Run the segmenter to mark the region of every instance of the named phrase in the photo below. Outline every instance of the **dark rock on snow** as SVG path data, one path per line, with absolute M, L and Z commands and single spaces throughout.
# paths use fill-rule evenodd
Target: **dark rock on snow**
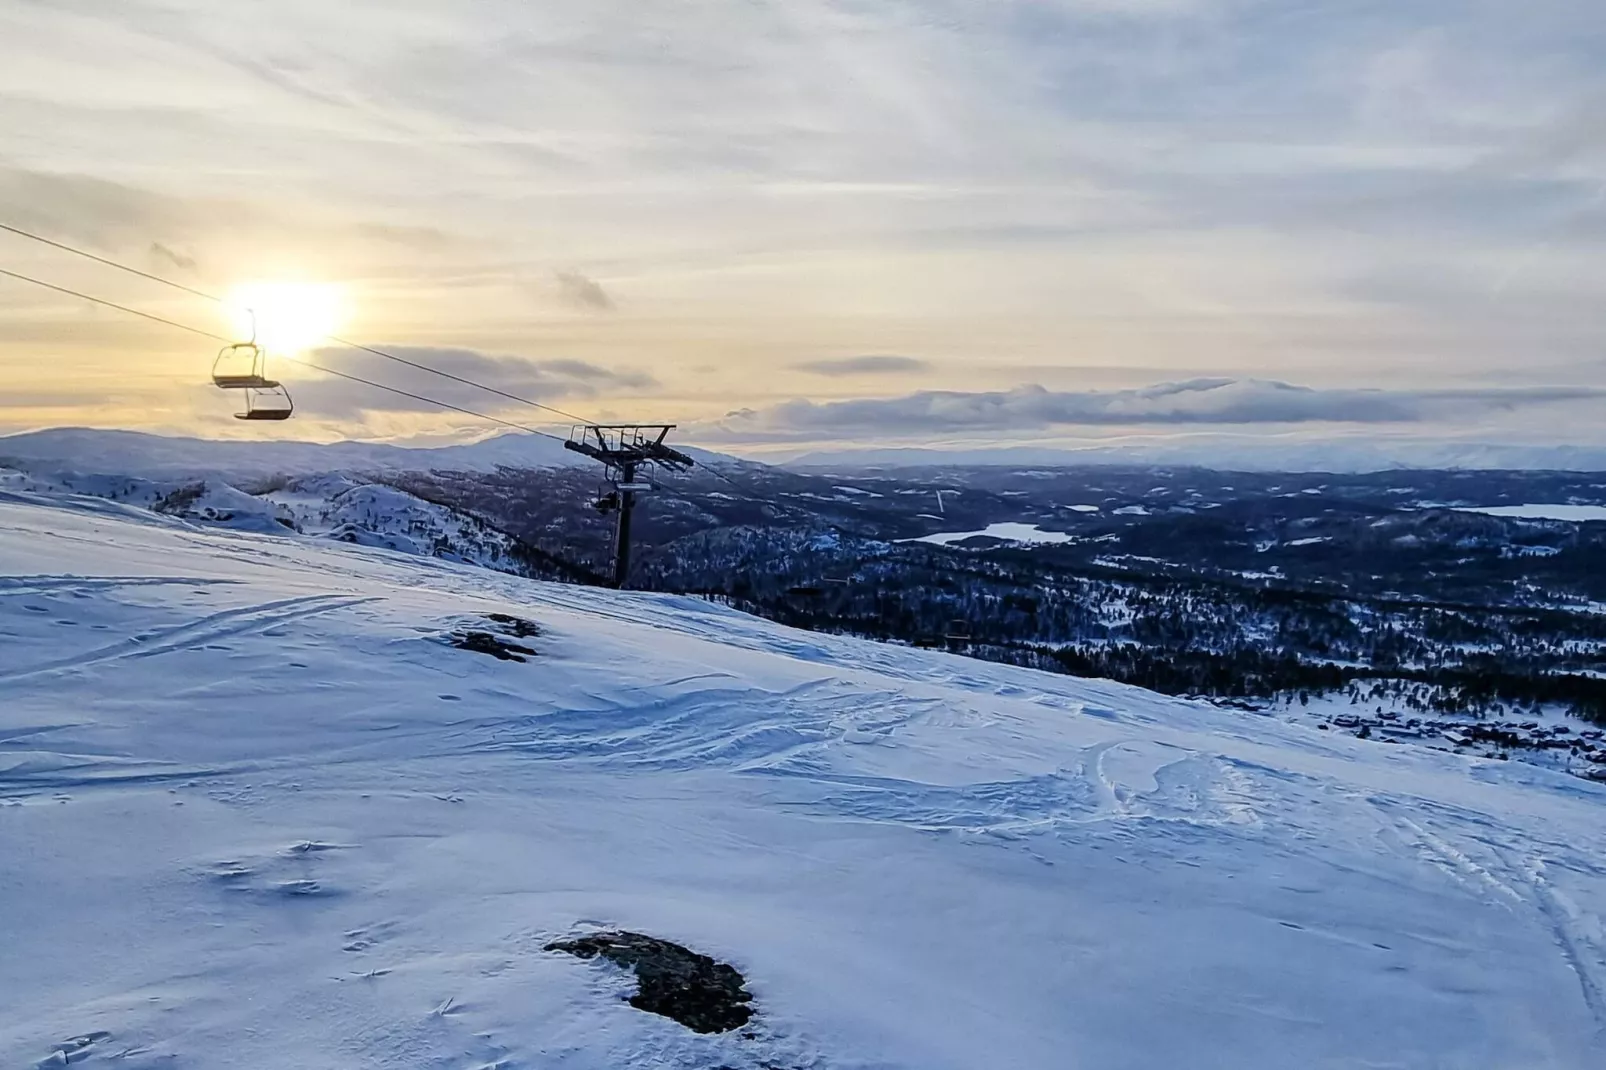
M 600 956 L 620 966 L 633 969 L 638 979 L 638 992 L 628 1000 L 634 1007 L 670 1018 L 699 1033 L 724 1033 L 746 1024 L 754 1014 L 742 975 L 733 967 L 669 941 L 637 933 L 620 931 L 596 933 L 548 944 L 544 950 L 565 952 L 587 960 Z
M 458 648 L 489 655 L 502 660 L 524 662 L 527 656 L 535 656 L 537 652 L 533 649 L 519 644 L 510 642 L 490 632 L 473 630 L 453 634 L 450 639 L 451 644 Z

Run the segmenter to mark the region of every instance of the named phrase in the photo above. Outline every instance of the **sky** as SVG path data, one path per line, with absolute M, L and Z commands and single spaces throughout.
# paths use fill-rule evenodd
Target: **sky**
M 761 457 L 867 446 L 1037 446 L 1211 435 L 1307 443 L 1379 435 L 1401 442 L 1606 443 L 1606 5 L 1596 0 L 665 0 L 345 0 L 162 0 L 0 0 L 0 219 L 217 295 L 256 281 L 322 284 L 339 295 L 337 333 L 593 420 L 672 420 L 684 440 Z M 484 422 L 275 361 L 299 403 L 293 425 L 242 425 L 207 379 L 218 343 L 0 276 L 0 433 L 65 424 L 210 435 L 441 441 L 485 434 Z M 240 329 L 220 306 L 0 232 L 0 266 L 217 333 Z M 523 424 L 569 421 L 359 352 L 315 345 L 303 358 Z

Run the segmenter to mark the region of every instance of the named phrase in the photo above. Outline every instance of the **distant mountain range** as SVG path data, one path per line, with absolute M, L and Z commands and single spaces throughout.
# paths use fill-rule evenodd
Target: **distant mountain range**
M 1450 470 L 1606 471 L 1606 446 L 1544 446 L 1379 436 L 1327 439 L 1209 434 L 1121 439 L 1106 443 L 1069 446 L 921 447 L 858 447 L 810 452 L 769 462 L 793 470 L 827 469 L 837 471 L 966 467 L 1055 468 L 1098 466 L 1154 466 L 1207 468 L 1226 471 L 1363 473 L 1403 469 Z M 512 431 L 466 445 L 412 446 L 350 441 L 334 442 L 213 440 L 118 430 L 58 428 L 0 437 L 0 467 L 10 461 L 89 473 L 117 473 L 156 479 L 205 476 L 235 478 L 332 472 L 493 472 L 501 467 L 535 469 L 583 467 L 593 462 L 564 449 L 561 437 Z M 676 443 L 703 465 L 729 470 L 767 466 L 763 463 Z
M 213 476 L 223 478 L 305 474 L 335 471 L 444 471 L 489 472 L 501 467 L 541 469 L 594 464 L 589 459 L 565 449 L 561 437 L 511 432 L 470 444 L 435 447 L 415 447 L 346 441 L 329 444 L 298 441 L 245 441 L 171 437 L 132 431 L 79 428 L 58 428 L 0 437 L 0 467 L 8 461 L 25 462 L 31 467 L 47 464 L 81 472 L 129 474 L 146 478 Z M 736 459 L 692 448 L 688 452 L 701 463 L 734 464 Z

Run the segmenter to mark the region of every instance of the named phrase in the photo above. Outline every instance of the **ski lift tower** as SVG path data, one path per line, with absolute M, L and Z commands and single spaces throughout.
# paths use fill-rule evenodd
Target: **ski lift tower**
M 671 471 L 686 471 L 696 464 L 691 457 L 664 444 L 664 440 L 675 425 L 655 425 L 578 425 L 572 429 L 564 448 L 593 458 L 604 465 L 607 479 L 617 496 L 617 522 L 615 548 L 614 587 L 623 588 L 628 577 L 632 512 L 636 495 L 657 489 L 646 477 L 656 465 Z

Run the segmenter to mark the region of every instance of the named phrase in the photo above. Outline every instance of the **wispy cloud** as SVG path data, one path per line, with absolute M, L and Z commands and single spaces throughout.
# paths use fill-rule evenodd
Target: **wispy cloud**
M 177 252 L 163 244 L 159 242 L 152 242 L 149 249 L 150 256 L 164 268 L 177 268 L 182 271 L 191 272 L 197 268 L 197 262 L 193 257 Z
M 923 373 L 931 368 L 930 362 L 922 359 L 896 355 L 862 355 L 843 358 L 814 360 L 795 363 L 791 367 L 812 374 L 831 377 L 883 375 L 905 375 Z
M 613 299 L 599 282 L 581 273 L 573 271 L 558 271 L 555 275 L 561 297 L 569 305 L 592 311 L 605 312 L 613 311 L 615 307 Z

